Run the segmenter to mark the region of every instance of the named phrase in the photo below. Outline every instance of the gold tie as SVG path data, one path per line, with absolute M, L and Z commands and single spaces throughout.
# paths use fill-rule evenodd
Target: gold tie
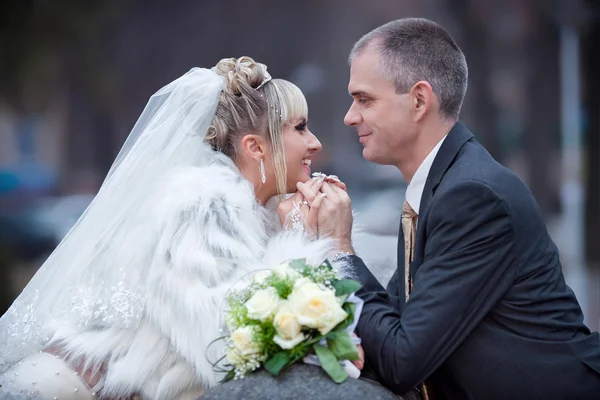
M 401 222 L 404 236 L 405 272 L 405 300 L 408 300 L 412 287 L 412 278 L 410 274 L 410 264 L 413 260 L 414 256 L 414 248 L 416 237 L 416 224 L 418 216 L 406 200 L 405 200 L 403 205 Z
M 410 264 L 414 258 L 414 252 L 416 237 L 416 226 L 418 215 L 412 208 L 406 200 L 405 200 L 403 205 L 401 222 L 404 236 L 405 256 L 405 300 L 408 301 L 413 284 L 412 277 L 410 271 Z M 421 395 L 423 400 L 430 400 L 431 396 L 428 389 L 428 385 L 424 383 L 421 387 Z

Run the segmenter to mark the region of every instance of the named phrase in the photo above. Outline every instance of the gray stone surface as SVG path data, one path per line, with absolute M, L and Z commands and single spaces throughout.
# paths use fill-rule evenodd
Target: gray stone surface
M 241 380 L 232 380 L 217 386 L 205 393 L 199 400 L 255 400 L 272 399 L 293 400 L 297 399 L 326 400 L 343 400 L 356 399 L 373 400 L 377 399 L 384 400 L 417 400 L 414 394 L 401 397 L 395 395 L 380 385 L 366 380 L 357 380 L 349 378 L 341 384 L 334 383 L 320 367 L 303 364 L 296 364 L 282 372 L 279 377 L 274 377 L 264 370 L 253 373 Z

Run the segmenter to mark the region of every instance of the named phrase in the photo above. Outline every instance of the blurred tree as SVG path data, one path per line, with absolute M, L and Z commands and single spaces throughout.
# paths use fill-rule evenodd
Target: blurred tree
M 0 1 L 0 103 L 9 108 L 18 124 L 42 113 L 58 98 L 65 97 L 65 91 L 70 88 L 85 94 L 69 97 L 69 118 L 79 118 L 83 107 L 91 102 L 110 104 L 110 93 L 105 93 L 108 86 L 102 80 L 107 74 L 109 62 L 96 58 L 98 54 L 94 45 L 104 43 L 101 36 L 115 20 L 127 3 L 114 0 L 83 2 L 60 0 L 53 1 L 41 0 Z M 5 243 L 0 243 L 0 312 L 12 299 L 9 276 L 15 249 Z M 112 133 L 111 129 L 106 129 L 103 135 L 86 136 L 96 154 L 111 154 L 101 146 Z M 73 143 L 83 136 L 81 126 L 72 129 L 68 137 L 73 150 L 65 153 L 66 158 L 71 154 L 80 154 L 80 143 Z M 89 125 L 102 127 L 107 111 Z M 93 106 L 102 112 L 103 107 Z M 88 115 L 98 115 L 91 111 Z
M 108 168 L 113 156 L 111 145 L 113 135 L 111 106 L 115 96 L 113 62 L 106 54 L 104 47 L 113 43 L 110 39 L 114 27 L 132 2 L 114 0 L 79 2 L 64 0 L 53 1 L 33 0 L 0 2 L 0 44 L 3 54 L 0 64 L 0 76 L 5 77 L 0 83 L 0 100 L 9 106 L 18 118 L 25 118 L 42 112 L 58 99 L 66 99 L 68 112 L 67 147 L 65 154 L 67 169 L 61 178 L 68 179 L 73 168 L 101 167 Z
M 110 25 L 119 12 L 127 3 L 115 0 L 85 2 L 30 0 L 0 2 L 0 45 L 4 56 L 0 60 L 0 97 L 17 112 L 34 112 L 46 106 L 51 102 L 57 88 L 57 80 L 60 69 L 71 60 L 66 60 L 62 57 L 74 49 L 78 52 L 77 59 L 93 69 L 88 72 L 89 85 L 94 85 L 91 81 L 94 77 L 93 70 L 98 61 L 89 62 L 96 51 L 89 46 L 81 46 L 82 43 L 94 43 L 94 37 L 102 25 Z
M 17 112 L 23 112 L 27 109 L 35 108 L 35 105 L 31 104 L 31 95 L 28 96 L 30 90 L 37 87 L 40 92 L 46 80 L 41 78 L 43 74 L 40 60 L 43 56 L 45 43 L 55 41 L 51 34 L 40 37 L 38 28 L 35 23 L 35 6 L 37 2 L 33 0 L 24 0 L 22 1 L 9 1 L 0 3 L 0 47 L 2 51 L 2 58 L 0 58 L 0 95 L 4 101 Z M 30 83 L 37 80 L 36 85 Z

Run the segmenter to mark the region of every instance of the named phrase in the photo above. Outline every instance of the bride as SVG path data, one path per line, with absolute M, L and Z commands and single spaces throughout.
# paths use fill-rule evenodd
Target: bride
M 218 359 L 223 349 L 208 344 L 219 336 L 221 302 L 229 288 L 253 271 L 276 266 L 287 259 L 304 258 L 314 264 L 336 254 L 334 242 L 315 238 L 316 218 L 300 194 L 281 202 L 275 211 L 264 206 L 279 195 L 296 192 L 296 182 L 309 182 L 316 194 L 323 180 L 310 180 L 311 158 L 322 146 L 307 127 L 307 103 L 299 88 L 284 80 L 272 80 L 264 65 L 246 57 L 221 60 L 212 70 L 195 68 L 157 92 L 150 100 L 117 157 L 94 201 L 0 321 L 0 398 L 69 399 L 194 399 L 221 379 L 213 370 L 210 361 Z

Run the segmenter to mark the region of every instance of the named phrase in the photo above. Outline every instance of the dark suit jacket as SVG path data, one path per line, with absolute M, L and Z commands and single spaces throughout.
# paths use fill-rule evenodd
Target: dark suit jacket
M 547 231 L 534 198 L 524 183 L 493 159 L 462 123 L 457 123 L 446 138 L 435 159 L 427 179 L 420 205 L 414 260 L 411 265 L 414 286 L 409 301 L 404 302 L 404 239 L 401 229 L 398 250 L 399 267 L 385 291 L 359 258 L 353 257 L 359 278 L 364 285 L 358 294 L 366 301 L 357 329 L 366 353 L 366 362 L 383 384 L 401 394 L 429 378 L 437 399 L 562 399 L 600 399 L 600 337 L 584 325 L 582 312 L 572 291 L 565 283 L 557 249 Z

